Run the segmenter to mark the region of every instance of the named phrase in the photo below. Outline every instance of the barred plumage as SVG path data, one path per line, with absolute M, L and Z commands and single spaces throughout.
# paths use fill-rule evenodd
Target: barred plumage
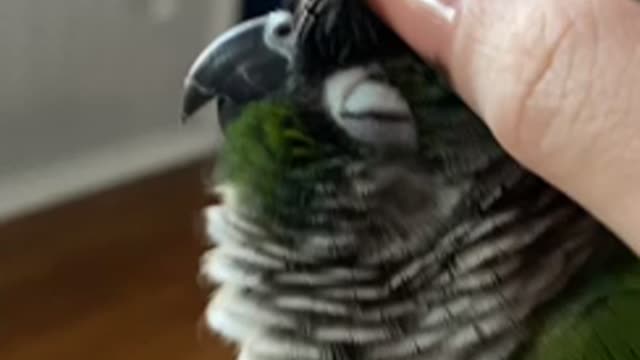
M 516 350 L 529 330 L 527 321 L 539 306 L 559 292 L 596 247 L 600 227 L 572 203 L 507 159 L 494 166 L 502 170 L 493 173 L 510 176 L 486 176 L 469 185 L 468 181 L 450 182 L 446 196 L 437 200 L 426 184 L 437 182 L 443 190 L 444 178 L 415 170 L 410 161 L 360 163 L 318 188 L 333 190 L 317 193 L 303 216 L 324 218 L 336 226 L 303 230 L 295 226 L 289 231 L 287 218 L 279 218 L 278 223 L 267 223 L 253 216 L 243 203 L 233 201 L 233 183 L 222 187 L 223 205 L 207 209 L 206 216 L 210 237 L 218 246 L 204 257 L 203 273 L 220 286 L 208 309 L 207 320 L 213 329 L 241 345 L 240 359 L 253 360 L 280 359 L 338 359 L 387 360 L 410 359 L 504 359 Z M 337 214 L 352 206 L 368 209 L 341 219 Z M 531 196 L 528 203 L 515 195 L 524 190 Z M 501 188 L 500 194 L 479 190 Z M 407 199 L 423 199 L 419 201 L 406 203 Z

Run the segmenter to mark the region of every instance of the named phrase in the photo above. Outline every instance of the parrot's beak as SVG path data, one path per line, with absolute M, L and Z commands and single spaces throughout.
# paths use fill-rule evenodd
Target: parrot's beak
M 182 120 L 186 121 L 214 99 L 218 102 L 219 120 L 223 129 L 238 115 L 241 108 L 250 102 L 264 98 L 282 85 L 287 74 L 288 62 L 284 56 L 268 47 L 265 38 L 269 17 L 265 15 L 239 24 L 224 33 L 214 40 L 199 56 L 193 65 L 185 81 L 185 91 L 183 103 Z

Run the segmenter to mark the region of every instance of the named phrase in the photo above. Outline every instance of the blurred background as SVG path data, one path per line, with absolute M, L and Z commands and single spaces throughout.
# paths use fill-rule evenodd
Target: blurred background
M 199 257 L 205 249 L 199 214 L 203 206 L 211 202 L 202 191 L 221 140 L 214 114 L 206 112 L 190 125 L 182 127 L 178 119 L 183 78 L 198 53 L 218 34 L 240 20 L 267 12 L 279 4 L 274 0 L 217 0 L 197 1 L 161 0 L 1 0 L 0 5 L 0 360 L 82 359 L 231 359 L 233 353 L 203 327 L 200 321 L 209 290 L 197 281 Z

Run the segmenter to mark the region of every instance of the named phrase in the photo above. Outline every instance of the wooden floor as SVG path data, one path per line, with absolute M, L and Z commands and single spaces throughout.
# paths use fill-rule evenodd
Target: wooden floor
M 104 359 L 169 360 L 232 359 L 231 352 L 221 346 L 217 338 L 210 335 L 200 323 L 208 291 L 197 282 L 198 259 L 204 248 L 204 241 L 200 235 L 199 211 L 206 202 L 201 190 L 206 166 L 197 164 L 187 168 L 103 193 L 81 201 L 0 226 L 0 360 L 99 360 Z

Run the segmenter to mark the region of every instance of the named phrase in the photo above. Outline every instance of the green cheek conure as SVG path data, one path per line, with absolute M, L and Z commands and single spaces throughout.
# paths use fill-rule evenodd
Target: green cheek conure
M 240 360 L 605 360 L 640 359 L 640 261 L 588 213 L 558 191 L 519 165 L 501 148 L 480 119 L 461 101 L 435 66 L 425 63 L 370 11 L 363 0 L 310 0 L 295 2 L 280 10 L 238 25 L 215 40 L 198 58 L 187 78 L 183 117 L 187 119 L 215 99 L 226 140 L 217 161 L 215 190 L 222 195 L 222 204 L 206 210 L 207 231 L 215 247 L 203 257 L 202 272 L 218 286 L 205 315 L 210 328 L 237 346 Z

